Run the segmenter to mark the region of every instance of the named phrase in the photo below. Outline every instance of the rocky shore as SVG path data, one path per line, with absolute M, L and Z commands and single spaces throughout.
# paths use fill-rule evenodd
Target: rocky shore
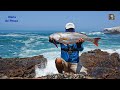
M 97 79 L 120 79 L 120 57 L 118 53 L 113 53 L 111 54 L 107 52 L 101 51 L 100 49 L 96 49 L 96 50 L 85 52 L 87 53 L 84 53 L 80 56 L 82 64 L 84 64 L 82 65 L 88 69 L 88 75 Z
M 36 78 L 35 77 L 35 65 L 39 64 L 40 69 L 41 68 L 45 68 L 47 64 L 47 59 L 45 58 L 41 55 L 32 57 L 24 58 L 0 58 L 0 78 L 3 79 L 120 79 L 120 58 L 118 53 L 111 53 L 111 54 L 107 52 L 103 51 L 99 50 L 101 49 L 97 49 L 95 50 L 86 52 L 81 54 L 80 58 L 83 66 L 87 68 L 88 70 L 88 75 L 78 74 L 58 74 L 48 75 Z
M 120 79 L 120 57 L 118 53 L 113 53 L 111 54 L 107 52 L 103 51 L 99 50 L 101 49 L 97 49 L 95 50 L 86 52 L 82 54 L 81 54 L 80 58 L 83 66 L 87 68 L 88 70 L 88 75 L 78 74 L 70 75 L 64 74 L 60 74 L 48 75 L 43 77 L 39 77 L 39 78 L 44 79 Z
M 40 77 L 37 78 L 41 79 L 94 79 L 94 77 L 91 77 L 87 75 L 79 74 L 55 74 L 51 75 L 48 75 Z
M 39 63 L 39 67 L 41 66 L 42 68 L 46 68 L 45 67 L 47 63 L 47 59 L 45 58 L 41 55 L 37 56 L 24 58 L 0 58 L 0 78 L 3 79 L 9 79 L 9 78 L 13 79 L 20 78 L 18 79 L 30 78 L 34 78 L 35 76 L 35 65 L 38 65 Z

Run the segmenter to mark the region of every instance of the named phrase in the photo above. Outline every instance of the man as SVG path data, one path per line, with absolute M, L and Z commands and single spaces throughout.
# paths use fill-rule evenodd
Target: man
M 83 51 L 84 47 L 83 49 L 82 43 L 85 41 L 81 38 L 76 42 L 78 43 L 73 44 L 69 44 L 65 45 L 61 43 L 59 43 L 57 42 L 53 39 L 49 39 L 49 42 L 54 43 L 52 42 L 56 42 L 58 44 L 60 44 L 61 48 L 61 58 L 56 58 L 55 62 L 56 66 L 57 69 L 59 73 L 74 73 L 72 74 L 83 72 L 85 74 L 87 74 L 87 70 L 86 72 L 87 69 L 82 66 L 80 62 L 79 55 L 79 51 Z M 75 32 L 75 25 L 72 23 L 67 23 L 65 27 L 65 31 L 68 32 Z

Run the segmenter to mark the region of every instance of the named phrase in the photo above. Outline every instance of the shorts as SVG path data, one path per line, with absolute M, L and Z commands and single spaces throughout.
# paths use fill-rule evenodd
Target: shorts
M 80 61 L 77 63 L 66 62 L 65 60 L 61 58 L 62 59 L 63 71 L 67 73 L 67 72 L 70 73 L 74 73 L 79 74 L 81 72 L 85 72 L 83 73 L 87 74 L 87 69 L 81 65 Z

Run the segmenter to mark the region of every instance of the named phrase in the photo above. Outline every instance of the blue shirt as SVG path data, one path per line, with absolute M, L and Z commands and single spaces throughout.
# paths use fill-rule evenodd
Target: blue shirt
M 67 62 L 78 63 L 79 61 L 79 51 L 83 51 L 84 48 L 83 48 L 82 44 L 77 45 L 79 44 L 73 44 L 65 45 L 61 43 L 60 42 L 61 50 L 61 58 L 62 58 Z M 70 48 L 74 49 L 76 50 L 70 53 L 69 53 L 66 51 L 62 49 L 69 49 Z

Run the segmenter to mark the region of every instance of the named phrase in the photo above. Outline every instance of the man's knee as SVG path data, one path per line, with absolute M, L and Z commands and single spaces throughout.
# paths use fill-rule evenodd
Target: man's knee
M 59 73 L 62 73 L 63 71 L 62 59 L 60 58 L 56 58 L 55 62 L 56 66 L 57 69 Z
M 60 58 L 56 58 L 55 63 L 58 64 L 62 64 L 62 59 Z

